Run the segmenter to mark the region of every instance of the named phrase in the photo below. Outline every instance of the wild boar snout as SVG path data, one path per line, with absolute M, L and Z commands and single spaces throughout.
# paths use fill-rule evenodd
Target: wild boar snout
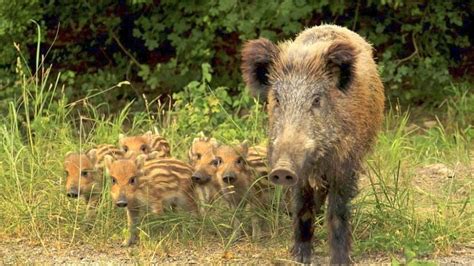
M 270 181 L 274 183 L 274 184 L 286 186 L 291 186 L 296 184 L 298 180 L 298 177 L 294 171 L 288 168 L 284 167 L 278 167 L 274 169 L 273 169 L 269 175 L 270 179 Z
M 67 195 L 68 197 L 73 198 L 77 198 L 79 193 L 78 192 L 77 188 L 73 187 L 72 187 L 68 190 Z
M 116 202 L 116 206 L 122 208 L 127 206 L 128 204 L 128 202 L 126 198 L 124 197 L 126 196 L 121 195 Z
M 296 127 L 290 126 L 291 130 L 285 129 L 280 132 L 277 132 L 275 140 L 271 145 L 269 151 L 269 156 L 272 169 L 269 175 L 270 181 L 278 185 L 291 186 L 295 185 L 298 182 L 300 175 L 306 171 L 308 161 L 314 148 L 313 141 L 302 132 L 292 129 Z
M 191 178 L 194 183 L 200 184 L 204 184 L 210 181 L 211 177 L 211 176 L 202 172 L 198 171 L 197 171 L 193 173 Z
M 116 204 L 116 206 L 122 208 L 122 207 L 126 207 L 127 206 L 127 202 L 125 201 L 118 201 Z
M 233 172 L 225 172 L 222 177 L 224 182 L 225 183 L 229 184 L 233 184 L 236 181 L 237 177 L 235 173 Z

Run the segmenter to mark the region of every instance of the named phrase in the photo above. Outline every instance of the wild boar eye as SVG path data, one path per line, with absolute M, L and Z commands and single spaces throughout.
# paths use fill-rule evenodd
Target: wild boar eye
M 236 162 L 239 166 L 240 165 L 243 163 L 243 159 L 242 158 L 238 158 Z
M 313 101 L 312 106 L 316 108 L 320 107 L 320 97 L 318 96 L 319 97 L 315 97 Z
M 115 177 L 111 177 L 112 181 L 112 183 L 114 186 L 117 182 L 117 181 Z
M 123 146 L 122 148 L 124 152 L 128 152 L 128 147 L 127 146 Z
M 215 159 L 211 161 L 211 165 L 215 166 L 213 167 L 217 167 L 221 164 L 221 160 L 217 158 L 218 159 Z
M 276 105 L 279 105 L 280 104 L 280 100 L 278 96 L 277 97 L 276 95 L 275 100 Z
M 136 183 L 136 177 L 131 177 L 133 178 L 130 178 L 129 182 L 131 185 L 135 185 Z
M 87 177 L 88 176 L 88 172 L 86 171 L 81 171 L 81 176 L 83 177 Z

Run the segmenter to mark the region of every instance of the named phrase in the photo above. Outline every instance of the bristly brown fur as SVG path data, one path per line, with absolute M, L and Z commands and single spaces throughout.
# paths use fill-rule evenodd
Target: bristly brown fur
M 334 64 L 336 70 L 334 74 L 340 74 L 335 77 L 339 80 L 338 87 L 341 91 L 346 91 L 350 86 L 351 80 L 354 76 L 355 72 L 355 68 L 354 65 L 358 52 L 355 47 L 348 42 L 333 42 L 329 47 L 327 53 L 326 58 L 329 63 L 330 70 L 328 69 L 329 72 L 334 71 L 334 67 L 331 67 L 331 64 Z
M 251 146 L 253 147 L 249 147 L 247 157 L 246 155 L 246 160 L 249 166 L 250 167 L 255 170 L 258 176 L 266 176 L 269 172 L 269 165 L 267 157 L 267 151 L 265 146 Z
M 266 95 L 261 93 L 264 87 L 269 85 L 268 76 L 268 69 L 276 57 L 278 52 L 277 46 L 276 46 L 266 38 L 262 38 L 250 41 L 243 46 L 242 53 L 242 63 L 241 68 L 245 82 L 249 85 L 250 88 L 257 88 L 252 91 L 257 98 L 258 95 L 263 101 L 266 97 Z
M 384 90 L 374 59 L 371 45 L 356 33 L 345 28 L 334 25 L 322 25 L 304 30 L 293 40 L 286 41 L 275 45 L 267 40 L 254 40 L 245 44 L 242 54 L 242 74 L 248 88 L 256 95 L 266 95 L 269 118 L 269 144 L 268 157 L 273 170 L 270 174 L 272 182 L 288 185 L 292 183 L 295 244 L 293 254 L 299 262 L 309 263 L 311 259 L 312 220 L 328 197 L 328 207 L 329 241 L 331 253 L 331 264 L 346 264 L 350 262 L 350 247 L 351 239 L 349 202 L 356 195 L 357 175 L 364 157 L 372 147 L 382 123 L 384 106 Z M 317 211 L 308 213 L 308 207 Z M 257 73 L 265 73 L 264 78 Z
M 66 174 L 66 189 L 67 193 L 76 193 L 88 202 L 96 203 L 98 197 L 102 191 L 103 167 L 104 156 L 109 155 L 115 158 L 120 158 L 124 155 L 116 146 L 108 144 L 100 144 L 84 153 L 67 152 L 64 161 L 64 170 Z M 88 174 L 84 176 L 85 172 Z
M 196 211 L 197 207 L 194 200 L 195 196 L 191 179 L 192 169 L 190 165 L 177 159 L 170 158 L 148 159 L 146 155 L 140 155 L 133 159 L 126 159 L 114 160 L 110 157 L 106 157 L 105 161 L 108 172 L 112 180 L 111 195 L 115 204 L 120 207 L 127 207 L 128 221 L 130 237 L 124 241 L 124 245 L 128 246 L 138 242 L 138 235 L 137 226 L 141 212 L 145 210 L 150 210 L 156 214 L 161 214 L 165 208 L 173 208 L 177 207 L 189 211 Z
M 227 201 L 230 207 L 235 210 L 239 206 L 249 206 L 255 210 L 269 207 L 269 197 L 271 186 L 266 178 L 262 178 L 261 172 L 258 169 L 252 167 L 247 159 L 249 154 L 250 149 L 252 153 L 252 160 L 255 164 L 257 157 L 262 155 L 258 153 L 258 147 L 248 148 L 246 142 L 236 146 L 223 145 L 216 149 L 215 156 L 219 162 L 219 166 L 216 174 L 216 178 L 221 188 L 223 194 L 223 198 Z M 261 220 L 256 216 L 252 218 L 252 236 L 255 240 L 261 236 Z M 238 232 L 240 225 L 239 219 L 234 219 L 234 229 Z M 264 160 L 260 157 L 259 161 Z
M 338 80 L 338 86 L 341 91 L 345 91 L 349 88 L 351 80 L 355 73 L 355 69 L 354 64 L 359 53 L 357 49 L 347 41 L 339 41 L 325 44 L 316 44 L 311 47 L 300 50 L 293 48 L 288 48 L 286 44 L 279 47 L 279 53 L 280 57 L 276 58 L 272 64 L 268 74 L 270 82 L 275 82 L 279 80 L 285 79 L 291 76 L 299 76 L 300 79 L 307 79 L 308 82 L 315 81 L 319 81 L 311 79 L 333 78 Z
M 148 131 L 141 135 L 127 137 L 121 134 L 119 137 L 119 144 L 124 153 L 126 158 L 131 158 L 139 155 L 140 154 L 147 154 L 154 153 L 154 158 L 165 158 L 171 156 L 171 150 L 170 145 L 165 138 L 158 134 L 154 134 L 150 131 Z
M 217 169 L 217 165 L 213 162 L 215 158 L 214 155 L 214 151 L 219 145 L 216 139 L 207 137 L 203 135 L 194 139 L 188 153 L 189 161 L 193 168 L 192 180 L 195 184 L 196 193 L 200 203 L 200 211 L 204 213 L 204 206 L 210 204 L 219 196 L 220 188 L 215 176 Z

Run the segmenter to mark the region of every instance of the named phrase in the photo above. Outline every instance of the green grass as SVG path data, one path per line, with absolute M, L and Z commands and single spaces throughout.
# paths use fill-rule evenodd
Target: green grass
M 175 156 L 184 160 L 191 141 L 202 129 L 196 122 L 202 114 L 163 104 L 156 100 L 147 100 L 141 111 L 131 111 L 132 103 L 110 115 L 103 114 L 114 107 L 106 103 L 101 106 L 90 106 L 87 98 L 71 103 L 64 96 L 65 87 L 58 83 L 59 77 L 50 77 L 51 71 L 43 66 L 36 74 L 18 64 L 20 97 L 9 105 L 9 112 L 0 121 L 0 233 L 10 238 L 25 237 L 44 246 L 54 241 L 74 246 L 86 243 L 98 246 L 109 243 L 120 243 L 126 235 L 126 217 L 124 211 L 113 208 L 108 191 L 108 181 L 94 221 L 85 219 L 85 205 L 82 201 L 68 199 L 65 194 L 65 180 L 62 167 L 63 155 L 70 150 L 82 150 L 100 143 L 117 143 L 119 133 L 135 134 L 156 128 L 170 141 Z M 396 257 L 405 254 L 406 261 L 434 254 L 445 254 L 474 238 L 474 226 L 472 200 L 472 158 L 474 131 L 472 127 L 474 99 L 472 94 L 458 92 L 444 102 L 435 126 L 429 128 L 411 127 L 410 111 L 400 112 L 396 106 L 387 111 L 384 127 L 372 154 L 368 156 L 365 171 L 361 178 L 361 191 L 353 203 L 353 216 L 354 258 L 363 258 L 368 254 L 381 253 Z M 205 246 L 217 247 L 221 253 L 252 241 L 248 235 L 251 215 L 261 215 L 268 226 L 265 238 L 252 244 L 258 250 L 274 247 L 280 251 L 290 245 L 292 237 L 290 218 L 281 211 L 273 210 L 256 214 L 243 211 L 244 240 L 236 242 L 230 222 L 234 214 L 218 201 L 203 218 L 183 213 L 168 213 L 159 217 L 146 216 L 141 227 L 141 242 L 134 253 L 142 256 L 141 261 L 149 261 L 174 249 L 198 248 Z M 216 113 L 224 113 L 222 120 L 209 122 L 216 127 L 212 134 L 227 143 L 248 138 L 253 143 L 265 143 L 265 117 L 262 107 L 254 102 L 248 104 L 249 112 L 244 116 L 238 116 L 226 110 L 213 91 L 206 87 L 208 95 L 217 99 Z M 422 175 L 420 169 L 438 163 L 457 170 L 454 177 Z M 317 252 L 327 254 L 326 229 L 317 227 L 316 238 L 321 240 Z M 277 191 L 275 201 L 281 200 L 281 190 Z M 278 257 L 288 258 L 287 252 Z M 461 90 L 453 85 L 453 90 Z M 113 86 L 105 91 L 117 88 Z M 127 86 L 123 83 L 116 86 Z

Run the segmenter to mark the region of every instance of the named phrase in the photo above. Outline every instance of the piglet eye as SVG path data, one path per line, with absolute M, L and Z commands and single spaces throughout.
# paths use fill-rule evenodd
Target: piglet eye
M 215 159 L 211 161 L 211 164 L 216 167 L 220 165 L 221 164 L 221 160 L 219 159 Z
M 128 147 L 127 146 L 123 146 L 122 148 L 124 152 L 128 152 Z
M 199 153 L 196 154 L 196 159 L 199 160 L 201 159 L 201 154 Z
M 241 164 L 243 163 L 243 159 L 242 158 L 238 158 L 236 162 L 236 163 L 240 165 Z
M 87 177 L 88 176 L 88 172 L 86 171 L 81 171 L 81 176 L 83 177 Z
M 111 183 L 115 185 L 117 182 L 116 178 L 115 177 L 111 177 L 112 181 L 113 182 Z
M 140 150 L 144 153 L 148 152 L 147 151 L 147 146 L 146 145 L 142 145 L 140 148 Z
M 131 185 L 135 185 L 136 183 L 136 177 L 131 177 L 133 178 L 130 178 L 129 182 Z

